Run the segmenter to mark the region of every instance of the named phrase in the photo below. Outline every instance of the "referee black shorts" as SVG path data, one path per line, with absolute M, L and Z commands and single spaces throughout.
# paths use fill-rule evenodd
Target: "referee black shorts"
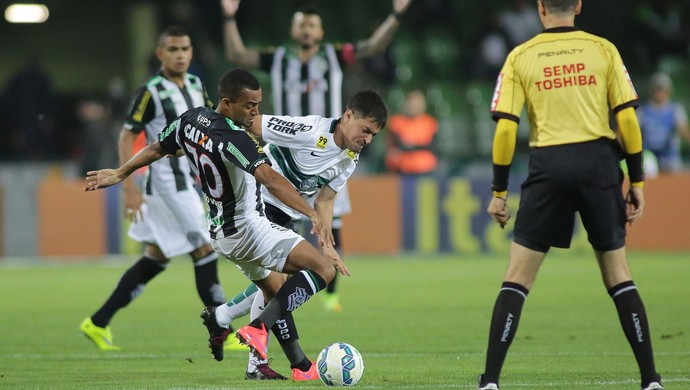
M 528 178 L 522 185 L 520 204 L 514 228 L 514 242 L 544 253 L 551 247 L 568 248 L 571 242 L 575 221 L 575 213 L 579 212 L 590 243 L 596 251 L 609 251 L 621 248 L 625 245 L 626 225 L 625 201 L 622 192 L 623 175 L 619 163 L 619 153 L 612 141 L 605 139 L 595 141 L 538 148 L 533 150 L 530 158 Z

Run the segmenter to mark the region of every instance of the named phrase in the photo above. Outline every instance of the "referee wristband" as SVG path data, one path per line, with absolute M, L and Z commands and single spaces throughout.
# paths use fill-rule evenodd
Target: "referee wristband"
M 234 21 L 236 20 L 235 15 L 226 15 L 224 18 L 224 20 L 225 22 Z
M 394 12 L 390 14 L 399 22 L 401 22 L 401 20 L 404 14 L 402 13 L 396 13 Z
M 628 154 L 625 156 L 626 164 L 628 168 L 628 173 L 631 183 L 642 182 L 644 181 L 643 158 L 642 151 L 632 154 Z
M 508 182 L 510 169 L 510 165 L 500 165 L 493 163 L 493 176 L 492 191 L 497 192 L 502 192 L 507 191 L 508 187 Z
M 495 198 L 499 198 L 505 200 L 506 200 L 508 191 L 493 191 L 493 197 Z

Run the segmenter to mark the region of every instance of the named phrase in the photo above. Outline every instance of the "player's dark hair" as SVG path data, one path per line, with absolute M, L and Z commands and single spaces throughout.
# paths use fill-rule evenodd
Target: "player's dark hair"
M 578 4 L 578 0 L 541 0 L 542 4 L 549 10 L 549 12 L 557 14 L 574 12 Z
M 181 26 L 175 25 L 169 27 L 162 32 L 159 37 L 158 46 L 163 48 L 165 39 L 169 37 L 180 37 L 189 36 L 187 30 Z
M 234 68 L 223 75 L 220 80 L 218 87 L 218 93 L 219 101 L 226 97 L 232 102 L 236 102 L 241 96 L 244 89 L 248 89 L 254 91 L 259 90 L 261 87 L 259 81 L 252 73 L 240 68 Z
M 371 89 L 366 89 L 358 92 L 351 98 L 347 105 L 346 109 L 352 111 L 357 118 L 371 118 L 381 128 L 385 127 L 387 120 L 387 110 L 379 94 L 375 91 Z
M 301 6 L 297 11 L 305 15 L 315 15 L 321 17 L 321 15 L 319 10 L 317 6 L 312 3 L 308 3 Z

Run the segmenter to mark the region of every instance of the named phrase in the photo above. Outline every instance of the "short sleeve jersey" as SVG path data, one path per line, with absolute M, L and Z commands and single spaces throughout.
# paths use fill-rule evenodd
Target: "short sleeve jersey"
M 319 189 L 327 185 L 337 192 L 341 191 L 354 171 L 359 159 L 359 154 L 348 149 L 341 149 L 335 142 L 333 136 L 339 120 L 335 118 L 326 118 L 314 115 L 303 117 L 298 117 L 263 115 L 262 120 L 262 132 L 263 140 L 268 143 L 265 148 L 275 170 L 290 181 L 307 202 L 312 202 Z M 262 187 L 262 194 L 266 202 L 277 207 L 294 219 L 300 218 L 300 213 L 284 205 L 266 190 Z
M 604 138 L 615 139 L 616 135 L 609 127 L 609 111 L 617 112 L 627 107 L 637 106 L 638 96 L 618 51 L 611 42 L 573 27 L 561 27 L 546 30 L 513 50 L 508 56 L 498 77 L 491 105 L 491 111 L 494 119 L 505 118 L 518 122 L 524 106 L 528 115 L 531 131 L 529 145 L 535 147 L 582 142 Z
M 159 73 L 150 80 L 136 92 L 131 102 L 125 122 L 123 127 L 136 134 L 145 131 L 147 144 L 155 142 L 161 130 L 183 113 L 190 109 L 203 106 L 212 107 L 213 103 L 208 97 L 205 87 L 197 76 L 190 74 L 186 74 L 184 82 L 184 88 L 182 88 Z M 192 188 L 193 180 L 188 162 L 183 158 L 166 158 L 155 162 L 149 166 L 145 187 L 145 194 L 168 194 L 187 189 Z
M 343 67 L 355 61 L 355 45 L 349 43 L 340 45 L 326 44 L 321 45 L 318 53 L 306 63 L 300 62 L 295 48 L 282 46 L 274 50 L 268 51 L 261 54 L 259 67 L 263 70 L 270 73 L 272 89 L 274 112 L 277 115 L 304 116 L 309 115 L 318 115 L 326 117 L 338 117 L 342 115 L 343 106 L 342 97 Z
M 208 108 L 203 107 L 189 110 L 159 134 L 159 142 L 167 154 L 174 154 L 181 148 L 201 181 L 202 196 L 208 207 L 207 216 L 211 238 L 218 239 L 238 233 L 242 226 L 258 218 L 263 218 L 264 209 L 259 187 L 253 175 L 258 166 L 270 162 L 263 149 L 254 137 L 225 117 Z

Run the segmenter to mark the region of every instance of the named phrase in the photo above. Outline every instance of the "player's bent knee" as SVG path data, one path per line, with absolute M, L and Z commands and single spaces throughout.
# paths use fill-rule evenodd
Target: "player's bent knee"
M 313 269 L 313 271 L 318 273 L 327 283 L 330 283 L 335 277 L 337 271 L 331 262 L 325 256 L 320 256 L 319 264 L 318 268 Z

